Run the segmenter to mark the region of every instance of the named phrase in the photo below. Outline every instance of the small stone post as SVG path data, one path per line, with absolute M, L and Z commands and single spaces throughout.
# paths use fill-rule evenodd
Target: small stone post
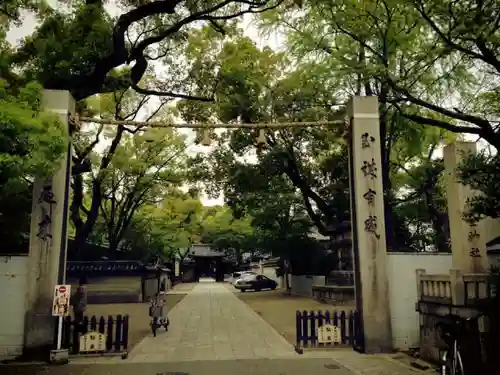
M 30 356 L 48 356 L 49 350 L 54 348 L 56 318 L 52 317 L 52 302 L 55 285 L 65 278 L 67 241 L 69 188 L 71 168 L 71 153 L 70 149 L 62 156 L 60 167 L 51 178 L 35 180 L 33 191 L 28 265 L 29 269 L 28 286 L 26 298 L 26 312 L 24 342 L 25 355 Z M 69 92 L 54 90 L 45 90 L 43 100 L 43 104 L 46 109 L 58 114 L 64 124 L 68 124 L 68 113 L 74 113 L 75 103 Z
M 424 269 L 417 269 L 416 272 L 416 279 L 417 295 L 417 299 L 419 302 L 423 294 L 422 286 L 421 277 L 426 274 L 426 270 Z
M 364 338 L 364 352 L 369 353 L 391 352 L 392 348 L 391 316 L 390 311 L 387 271 L 387 253 L 382 176 L 381 143 L 379 128 L 378 97 L 353 97 L 350 102 L 348 108 L 350 123 L 349 135 L 350 141 L 349 151 L 350 155 L 349 169 L 350 175 L 351 209 L 352 237 L 355 278 L 356 306 L 362 317 L 362 327 Z
M 465 287 L 462 274 L 460 269 L 450 269 L 450 281 L 451 297 L 453 305 L 458 306 L 463 306 L 465 302 Z
M 474 191 L 468 186 L 462 185 L 457 179 L 456 169 L 468 155 L 477 153 L 476 144 L 473 142 L 456 142 L 445 147 L 443 151 L 445 170 L 446 192 L 450 231 L 453 269 L 460 270 L 465 274 L 470 273 L 483 273 L 488 272 L 489 265 L 486 250 L 486 240 L 484 230 L 484 222 L 480 221 L 472 225 L 465 220 L 463 216 L 467 209 L 467 200 L 478 193 Z

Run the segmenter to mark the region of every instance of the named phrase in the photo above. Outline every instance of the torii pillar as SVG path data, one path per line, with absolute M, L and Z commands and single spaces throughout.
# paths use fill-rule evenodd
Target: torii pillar
M 56 325 L 57 320 L 52 315 L 52 302 L 55 285 L 65 281 L 69 203 L 69 196 L 71 169 L 71 146 L 68 144 L 68 150 L 61 158 L 60 166 L 52 177 L 34 181 L 29 246 L 28 277 L 27 283 L 25 327 L 24 338 L 24 351 L 26 356 L 33 357 L 48 357 L 49 351 L 54 348 Z M 42 104 L 45 109 L 59 115 L 61 120 L 68 128 L 69 134 L 68 113 L 75 114 L 75 102 L 68 91 L 50 90 L 45 90 Z
M 443 153 L 445 168 L 446 193 L 448 210 L 452 256 L 452 268 L 462 273 L 487 273 L 489 266 L 486 250 L 486 237 L 483 219 L 476 223 L 471 223 L 464 220 L 464 214 L 468 209 L 468 200 L 479 193 L 462 184 L 458 181 L 456 171 L 462 161 L 470 155 L 476 154 L 477 147 L 475 142 L 455 142 L 444 147 Z
M 349 163 L 351 210 L 352 243 L 354 263 L 356 306 L 358 312 L 361 316 L 359 349 L 366 353 L 380 353 L 392 351 L 392 337 L 387 270 L 387 252 L 382 175 L 380 124 L 378 109 L 378 97 L 370 97 L 353 97 L 348 105 L 349 127 Z

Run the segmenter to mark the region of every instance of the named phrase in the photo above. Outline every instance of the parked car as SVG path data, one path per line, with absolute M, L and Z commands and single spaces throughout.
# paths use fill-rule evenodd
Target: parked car
M 233 273 L 229 281 L 233 286 L 236 282 L 238 280 L 248 275 L 256 275 L 256 273 L 251 271 L 239 271 L 241 272 L 237 272 Z
M 263 275 L 246 275 L 238 280 L 234 283 L 234 287 L 244 293 L 247 290 L 252 290 L 259 291 L 264 289 L 268 289 L 275 290 L 278 286 L 277 282 Z

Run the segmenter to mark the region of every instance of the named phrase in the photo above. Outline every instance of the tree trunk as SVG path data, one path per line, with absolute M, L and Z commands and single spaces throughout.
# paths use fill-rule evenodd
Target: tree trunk
M 288 260 L 284 260 L 284 268 L 285 286 L 285 290 L 288 294 L 289 293 L 291 292 L 291 287 L 289 281 L 289 275 L 290 267 L 289 262 Z
M 445 230 L 445 224 L 440 212 L 436 207 L 431 196 L 426 191 L 425 196 L 426 202 L 428 207 L 428 211 L 431 217 L 432 226 L 435 233 L 435 245 L 439 253 L 450 253 L 450 248 L 448 240 L 448 236 Z
M 84 256 L 83 256 L 85 248 L 86 240 L 87 236 L 89 235 L 84 233 L 82 234 L 77 227 L 76 231 L 73 244 L 74 245 L 74 249 L 73 250 L 75 259 L 74 260 L 78 261 L 83 260 Z
M 109 242 L 109 254 L 116 254 L 118 250 L 119 245 L 119 241 L 118 241 L 115 239 L 110 239 Z
M 287 270 L 284 271 L 285 291 L 286 293 L 290 293 L 291 291 L 291 289 L 289 283 L 289 274 Z
M 388 251 L 393 250 L 397 247 L 394 242 L 395 237 L 394 234 L 392 208 L 392 185 L 390 177 L 390 167 L 389 169 L 390 152 L 387 148 L 387 103 L 386 105 L 387 93 L 383 87 L 380 97 L 380 131 L 379 135 L 380 139 L 381 155 L 382 164 L 381 169 L 381 173 L 383 189 L 384 208 L 387 249 Z

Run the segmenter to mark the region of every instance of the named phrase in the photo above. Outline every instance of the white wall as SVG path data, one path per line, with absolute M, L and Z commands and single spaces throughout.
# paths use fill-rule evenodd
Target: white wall
M 397 349 L 406 349 L 419 346 L 419 319 L 418 314 L 415 310 L 417 299 L 416 269 L 425 269 L 428 274 L 448 274 L 452 264 L 451 254 L 398 253 L 388 253 L 388 265 L 387 269 L 388 273 L 391 318 L 393 342 L 393 346 Z
M 22 353 L 24 337 L 24 326 L 26 303 L 28 263 L 28 256 L 0 256 L 0 302 L 2 306 L 0 309 L 0 358 L 15 357 Z

